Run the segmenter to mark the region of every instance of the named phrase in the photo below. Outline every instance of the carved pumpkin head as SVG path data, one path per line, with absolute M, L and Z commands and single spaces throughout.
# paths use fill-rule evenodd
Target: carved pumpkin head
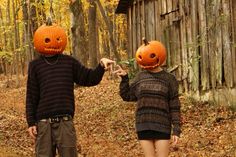
M 145 38 L 143 40 L 144 44 L 139 47 L 136 53 L 136 60 L 140 67 L 146 69 L 153 69 L 157 67 L 162 65 L 166 59 L 166 50 L 163 44 L 157 41 L 152 41 L 148 42 Z
M 37 51 L 38 52 L 42 54 L 58 54 L 63 52 L 66 46 L 67 42 L 67 37 L 65 32 L 64 29 L 59 26 L 55 24 L 52 24 L 52 22 L 48 20 L 46 24 L 39 27 L 34 34 L 34 47 Z

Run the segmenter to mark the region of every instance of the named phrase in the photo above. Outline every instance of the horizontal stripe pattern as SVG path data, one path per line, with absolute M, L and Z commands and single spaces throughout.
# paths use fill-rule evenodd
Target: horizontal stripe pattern
M 136 131 L 150 130 L 159 131 L 169 134 L 171 133 L 171 127 L 173 124 L 173 134 L 178 135 L 180 134 L 180 105 L 178 95 L 178 83 L 174 75 L 170 74 L 163 70 L 163 71 L 156 73 L 152 73 L 147 71 L 143 71 L 137 74 L 136 78 L 130 84 L 127 76 L 122 77 L 122 80 L 120 84 L 120 94 L 124 101 L 137 101 L 136 118 Z
M 35 125 L 38 120 L 46 118 L 60 114 L 69 114 L 74 117 L 74 82 L 82 86 L 93 86 L 98 84 L 101 80 L 103 76 L 104 72 L 104 68 L 100 64 L 94 69 L 90 69 L 85 67 L 78 61 L 72 57 L 67 55 L 60 54 L 55 56 L 46 58 L 47 62 L 43 56 L 41 56 L 37 59 L 33 60 L 29 65 L 28 72 L 27 88 L 26 101 L 26 113 L 27 121 L 29 126 Z M 54 63 L 54 64 L 50 65 L 46 62 Z

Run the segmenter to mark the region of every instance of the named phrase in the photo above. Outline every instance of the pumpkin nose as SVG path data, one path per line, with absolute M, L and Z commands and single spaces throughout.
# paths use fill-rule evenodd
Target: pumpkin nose
M 62 42 L 62 39 L 59 37 L 56 39 L 58 43 Z

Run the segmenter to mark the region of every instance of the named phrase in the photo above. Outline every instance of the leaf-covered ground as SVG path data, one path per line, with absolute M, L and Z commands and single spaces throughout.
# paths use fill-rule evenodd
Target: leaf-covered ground
M 135 104 L 131 103 L 123 102 L 118 93 L 119 80 L 108 80 L 106 76 L 98 86 L 86 88 L 79 87 L 75 89 L 76 111 L 74 121 L 77 133 L 78 153 L 83 157 L 143 157 L 141 148 L 136 138 L 134 127 L 134 120 Z M 179 143 L 177 147 L 171 146 L 171 150 L 170 157 L 236 157 L 236 114 L 223 105 L 217 106 L 204 102 L 194 102 L 192 99 L 181 96 L 182 108 L 182 135 Z M 27 127 L 25 119 L 25 78 L 21 80 L 22 87 L 16 89 L 14 79 L 7 82 L 2 78 L 0 82 L 0 157 L 24 157 L 33 156 L 34 148 L 34 143 L 29 137 L 27 133 Z

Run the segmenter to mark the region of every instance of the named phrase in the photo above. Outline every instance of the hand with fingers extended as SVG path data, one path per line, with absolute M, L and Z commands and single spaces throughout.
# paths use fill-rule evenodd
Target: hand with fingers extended
M 100 60 L 100 64 L 102 65 L 102 68 L 103 66 L 105 70 L 108 70 L 111 65 L 116 63 L 114 62 L 116 61 L 111 60 L 107 58 L 103 58 Z
M 29 135 L 34 139 L 36 139 L 37 133 L 37 127 L 36 126 L 32 126 L 28 128 Z
M 127 72 L 126 71 L 122 69 L 120 65 L 116 65 L 117 71 L 116 69 L 113 73 L 119 76 L 123 76 L 127 75 Z

